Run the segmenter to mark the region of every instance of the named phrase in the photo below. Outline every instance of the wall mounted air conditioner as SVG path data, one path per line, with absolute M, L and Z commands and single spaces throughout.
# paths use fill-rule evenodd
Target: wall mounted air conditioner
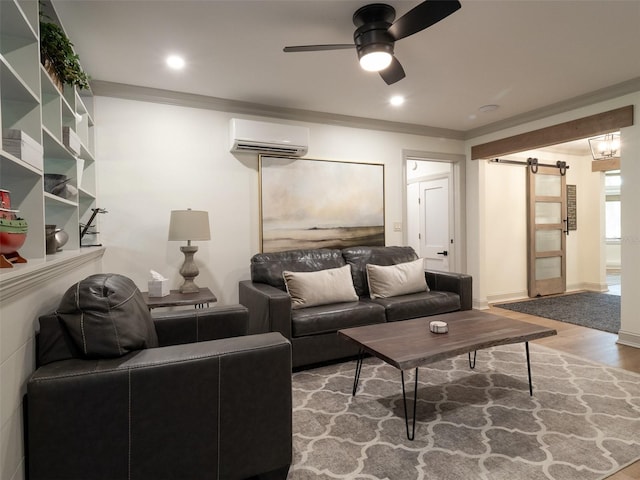
M 274 154 L 290 156 L 302 156 L 307 153 L 309 141 L 309 129 L 305 127 L 241 119 L 231 119 L 230 126 L 231 152 L 253 152 Z

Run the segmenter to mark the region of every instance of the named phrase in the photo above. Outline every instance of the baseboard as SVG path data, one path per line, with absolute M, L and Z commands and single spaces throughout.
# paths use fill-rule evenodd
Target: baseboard
M 489 303 L 485 300 L 472 299 L 472 308 L 474 309 L 481 310 L 485 310 L 489 308 Z
M 620 330 L 618 333 L 618 339 L 616 343 L 637 348 L 640 348 L 640 334 Z
M 572 292 L 585 291 L 598 292 L 602 293 L 608 291 L 608 285 L 605 283 L 600 283 L 582 282 L 582 283 L 570 285 L 567 285 L 566 292 Z
M 518 292 L 513 292 L 487 296 L 487 303 L 491 305 L 498 303 L 503 303 L 515 301 L 519 301 L 528 299 L 528 292 L 524 291 Z

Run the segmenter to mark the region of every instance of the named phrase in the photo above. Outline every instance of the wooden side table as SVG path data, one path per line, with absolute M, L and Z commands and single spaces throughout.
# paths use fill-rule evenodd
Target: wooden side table
M 209 304 L 217 302 L 216 296 L 211 292 L 209 288 L 205 288 L 201 287 L 198 293 L 182 293 L 178 290 L 171 290 L 169 295 L 162 297 L 149 297 L 148 292 L 141 292 L 145 302 L 150 310 L 156 308 L 163 307 L 186 306 L 195 306 L 195 308 L 200 308 L 209 307 Z

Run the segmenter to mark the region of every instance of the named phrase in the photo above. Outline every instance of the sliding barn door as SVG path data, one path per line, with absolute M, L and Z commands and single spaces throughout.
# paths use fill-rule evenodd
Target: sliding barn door
M 532 173 L 531 168 L 527 169 L 528 267 L 528 294 L 532 297 L 563 293 L 566 289 L 566 177 L 560 174 L 559 168 L 544 167 L 539 166 L 536 174 Z

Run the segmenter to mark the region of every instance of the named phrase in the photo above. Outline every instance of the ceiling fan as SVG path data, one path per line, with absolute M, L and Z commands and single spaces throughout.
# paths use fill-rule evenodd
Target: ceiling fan
M 394 55 L 394 45 L 396 41 L 419 32 L 435 24 L 461 8 L 459 0 L 426 0 L 418 5 L 394 22 L 395 16 L 395 10 L 391 5 L 377 3 L 366 5 L 358 9 L 353 15 L 353 22 L 356 27 L 353 44 L 334 44 L 291 46 L 284 47 L 283 52 L 302 52 L 349 49 L 356 48 L 361 67 L 369 71 L 378 71 L 384 81 L 389 85 L 397 82 L 406 76 L 403 67 Z

